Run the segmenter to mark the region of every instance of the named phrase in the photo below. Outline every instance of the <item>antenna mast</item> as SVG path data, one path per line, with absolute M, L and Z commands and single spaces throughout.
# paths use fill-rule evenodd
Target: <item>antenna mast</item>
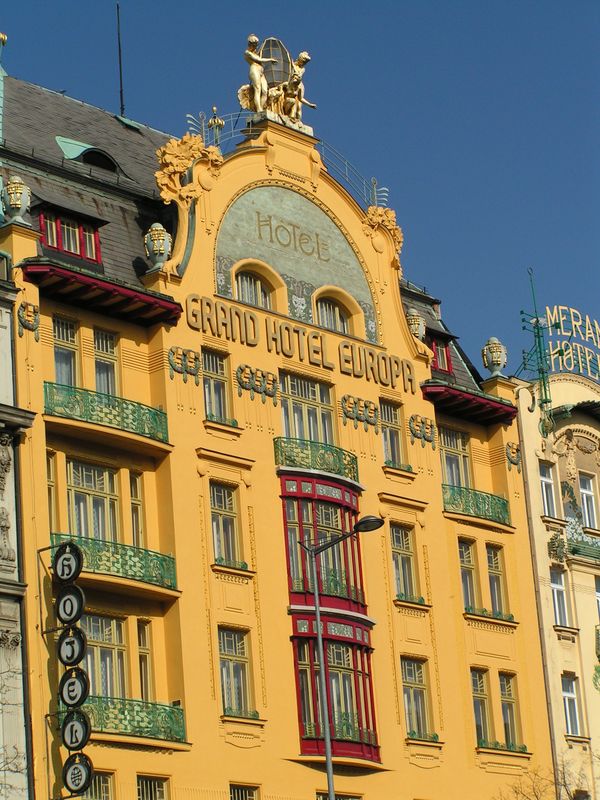
M 121 37 L 120 14 L 120 3 L 116 1 L 117 34 L 118 44 L 119 77 L 120 93 L 120 116 L 124 117 L 125 113 L 124 95 L 123 82 L 122 60 Z

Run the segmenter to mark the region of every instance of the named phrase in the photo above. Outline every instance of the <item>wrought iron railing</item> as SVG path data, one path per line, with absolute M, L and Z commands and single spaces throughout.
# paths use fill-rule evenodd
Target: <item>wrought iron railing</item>
M 332 445 L 303 439 L 276 437 L 274 441 L 275 459 L 276 464 L 280 466 L 302 468 L 330 473 L 358 482 L 358 469 L 357 458 L 353 453 Z
M 223 714 L 225 716 L 229 716 L 245 718 L 250 719 L 259 719 L 259 712 L 256 710 L 251 710 L 243 708 L 225 707 Z
M 399 462 L 395 462 L 392 460 L 386 460 L 384 463 L 385 466 L 395 469 L 410 472 L 414 472 L 412 465 L 408 464 L 404 464 Z
M 215 565 L 221 566 L 247 571 L 248 569 L 248 563 L 244 561 L 238 561 L 220 557 L 215 558 Z
M 109 426 L 150 438 L 162 442 L 168 442 L 167 416 L 162 410 L 112 395 L 60 384 L 44 382 L 44 405 L 46 414 Z
M 319 571 L 320 579 L 319 586 L 319 590 L 322 595 L 341 597 L 353 600 L 364 604 L 364 593 L 363 589 L 347 582 L 346 571 L 335 569 L 326 569 L 321 567 Z M 311 576 L 307 574 L 306 578 L 297 578 L 292 581 L 292 591 L 297 592 L 313 592 L 314 589 Z
M 83 708 L 90 717 L 92 730 L 107 733 L 118 733 L 131 736 L 182 742 L 186 739 L 184 712 L 182 708 L 178 706 L 124 698 L 96 696 L 89 696 Z
M 479 748 L 483 748 L 499 750 L 511 752 L 519 752 L 524 753 L 528 752 L 526 744 L 507 743 L 509 744 L 497 741 L 492 741 L 485 739 L 479 739 L 477 745 Z
M 349 712 L 334 714 L 330 731 L 333 740 L 360 742 L 376 746 L 378 745 L 376 732 L 359 726 L 358 715 L 355 713 Z M 323 738 L 323 732 L 321 729 L 321 725 L 314 722 L 303 721 L 303 738 Z
M 490 619 L 494 619 L 509 622 L 514 622 L 514 614 L 505 612 L 489 610 L 485 608 L 477 608 L 470 606 L 465 606 L 465 613 L 477 616 L 482 616 Z
M 238 421 L 233 418 L 228 418 L 219 416 L 212 413 L 206 413 L 205 419 L 210 422 L 213 422 L 235 428 L 239 427 Z
M 407 734 L 407 738 L 414 740 L 434 742 L 439 742 L 439 735 L 434 732 L 428 733 L 430 732 L 410 730 Z
M 425 599 L 423 596 L 419 596 L 402 593 L 398 593 L 395 598 L 400 601 L 409 603 L 418 604 L 422 605 L 425 604 Z
M 444 507 L 445 511 L 454 512 L 486 519 L 507 525 L 510 524 L 509 504 L 507 499 L 499 496 L 465 487 L 444 484 L 442 487 Z
M 175 557 L 150 550 L 105 540 L 80 537 L 62 533 L 51 533 L 51 543 L 53 548 L 66 541 L 72 541 L 80 547 L 83 553 L 85 571 L 128 578 L 170 589 L 177 589 Z

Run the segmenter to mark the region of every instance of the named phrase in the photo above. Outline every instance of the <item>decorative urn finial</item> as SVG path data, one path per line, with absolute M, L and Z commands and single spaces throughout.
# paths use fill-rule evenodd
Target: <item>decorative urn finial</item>
M 217 116 L 217 106 L 213 106 L 212 109 L 213 114 L 208 123 L 208 127 L 211 131 L 214 127 L 214 144 L 219 147 L 220 139 L 220 133 L 221 129 L 226 125 L 223 119 Z
M 172 249 L 172 238 L 161 223 L 152 223 L 144 238 L 144 242 L 146 254 L 152 265 L 153 269 L 160 269 L 170 257 Z
M 483 364 L 490 372 L 492 377 L 500 376 L 507 363 L 507 348 L 495 337 L 490 337 L 482 349 L 482 356 Z
M 410 308 L 407 312 L 406 317 L 407 323 L 412 334 L 418 339 L 422 341 L 425 337 L 426 323 L 424 317 L 420 315 L 416 309 Z
M 8 181 L 4 186 L 0 195 L 0 199 L 7 223 L 18 223 L 24 225 L 29 225 L 22 216 L 29 210 L 31 197 L 31 193 L 30 189 L 19 176 L 11 175 Z

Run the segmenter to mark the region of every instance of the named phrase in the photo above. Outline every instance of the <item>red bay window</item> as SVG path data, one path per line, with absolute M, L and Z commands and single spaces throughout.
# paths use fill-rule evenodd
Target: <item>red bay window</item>
M 99 235 L 97 227 L 87 222 L 59 215 L 49 210 L 40 214 L 40 229 L 42 236 L 42 243 L 44 247 L 89 261 L 97 263 L 101 263 Z

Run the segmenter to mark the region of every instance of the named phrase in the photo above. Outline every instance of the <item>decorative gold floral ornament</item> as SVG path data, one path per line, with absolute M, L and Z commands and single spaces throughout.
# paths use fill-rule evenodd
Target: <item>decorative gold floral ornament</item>
M 223 157 L 218 149 L 213 146 L 206 147 L 201 137 L 194 134 L 187 133 L 180 139 L 171 139 L 162 147 L 156 151 L 159 162 L 160 168 L 155 174 L 161 196 L 167 205 L 173 201 L 189 206 L 192 200 L 199 196 L 201 187 L 191 182 L 184 182 L 185 178 L 190 179 L 189 170 L 196 161 L 204 162 L 213 178 L 217 178 L 223 162 Z
M 403 234 L 401 229 L 397 224 L 396 215 L 393 209 L 376 206 L 370 206 L 367 210 L 366 217 L 363 223 L 363 230 L 367 236 L 371 238 L 374 248 L 377 252 L 382 253 L 384 248 L 381 229 L 386 230 L 392 239 L 395 255 L 391 264 L 397 269 L 401 268 L 399 257 L 403 243 Z

